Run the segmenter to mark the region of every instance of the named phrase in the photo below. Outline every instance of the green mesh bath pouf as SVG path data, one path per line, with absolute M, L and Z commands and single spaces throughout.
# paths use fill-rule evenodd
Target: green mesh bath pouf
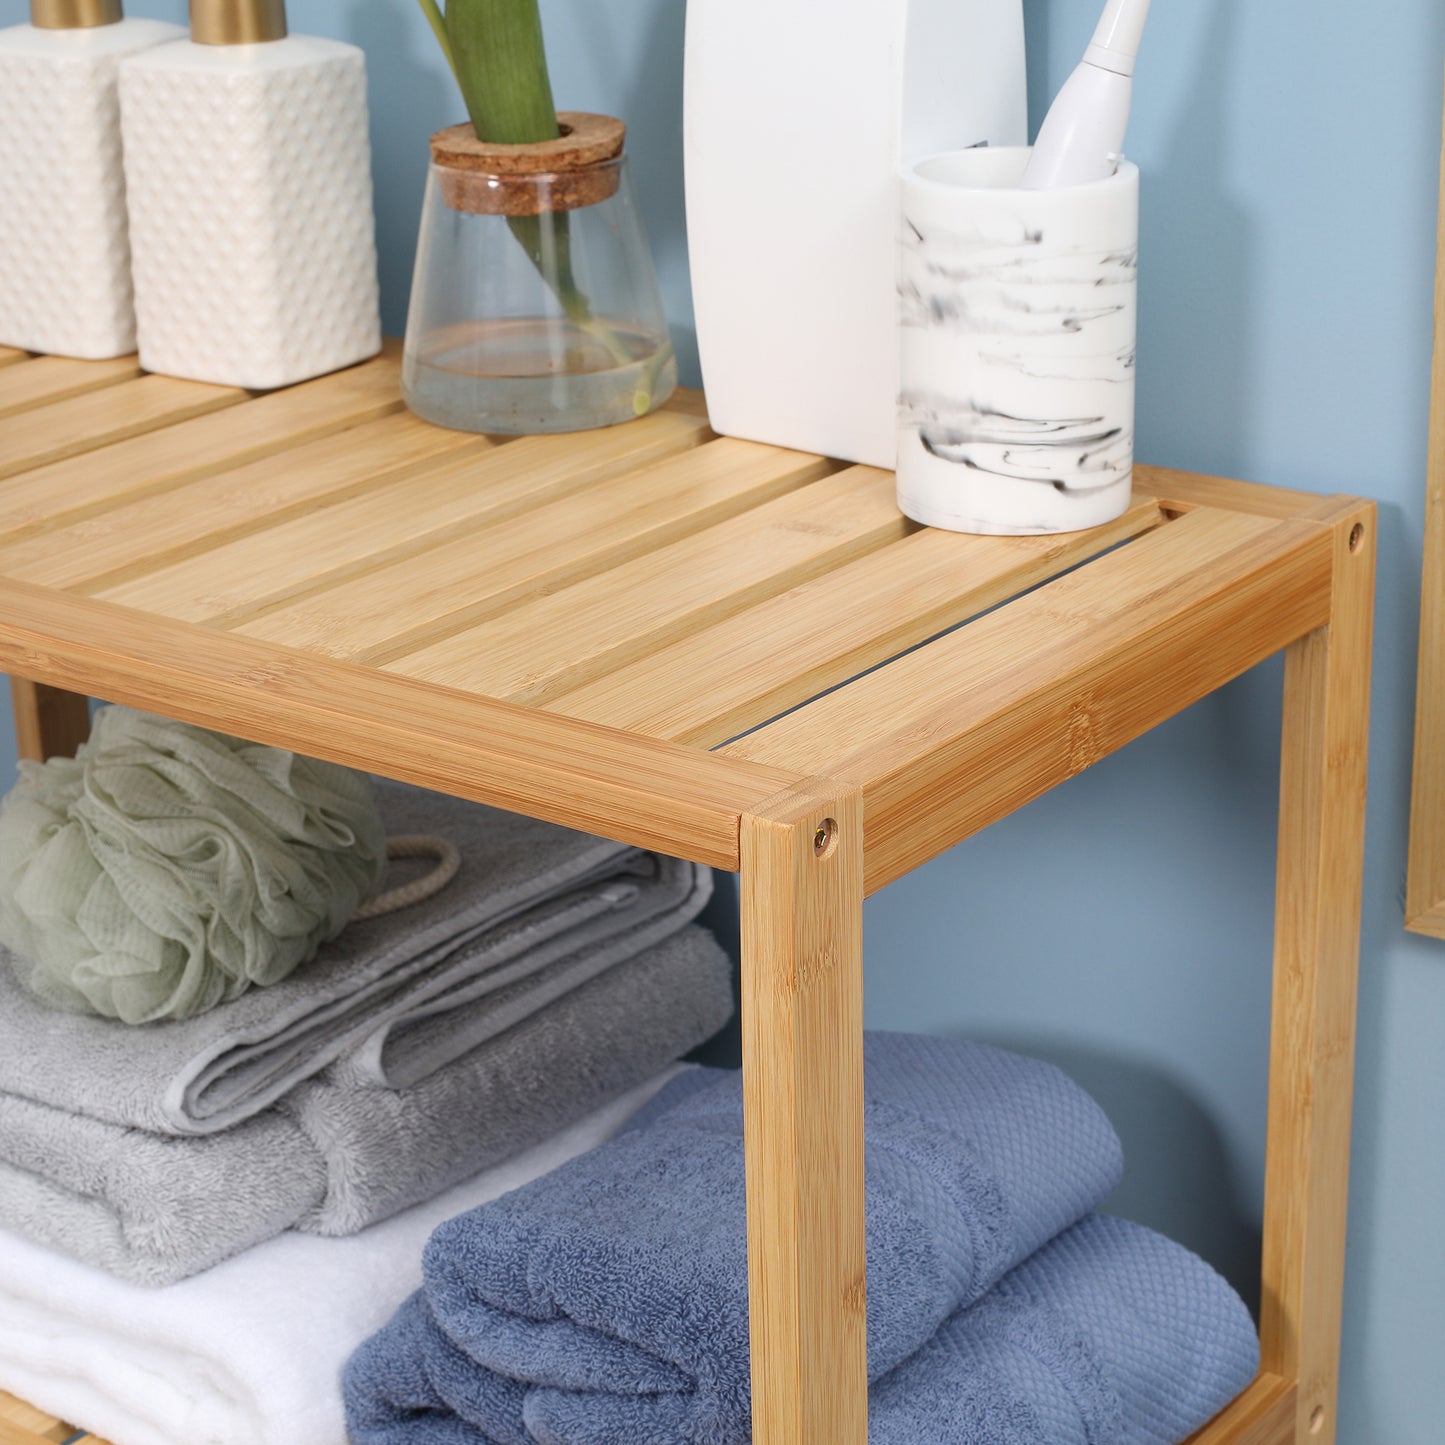
M 251 986 L 276 984 L 339 932 L 385 874 L 387 843 L 367 778 L 349 769 L 113 705 L 98 712 L 90 740 L 75 757 L 21 764 L 20 781 L 0 806 L 0 940 L 11 950 L 20 979 L 38 998 L 57 1007 L 138 1023 L 190 1017 L 235 998 Z

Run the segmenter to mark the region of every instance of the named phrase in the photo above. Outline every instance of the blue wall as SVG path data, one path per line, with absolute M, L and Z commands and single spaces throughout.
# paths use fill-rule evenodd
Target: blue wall
M 1434 1445 L 1445 1413 L 1445 1275 L 1438 1233 L 1445 1218 L 1445 948 L 1402 932 L 1445 9 L 1435 0 L 1395 0 L 1369 8 L 1296 0 L 1171 0 L 1156 7 L 1142 57 L 1130 149 L 1144 180 L 1139 458 L 1323 492 L 1354 491 L 1381 500 L 1380 574 L 1341 1445 Z M 1280 667 L 1272 663 L 871 901 L 866 914 L 870 1024 L 972 1033 L 1036 1050 L 1067 1065 L 1113 1112 L 1131 1161 L 1116 1207 L 1190 1242 L 1251 1291 L 1260 1217 Z M 681 199 L 681 0 L 542 0 L 560 103 L 622 114 L 684 366 L 695 382 Z M 429 35 L 410 0 L 291 0 L 292 26 L 358 41 L 370 55 L 385 312 L 393 332 L 403 319 L 428 132 L 462 115 Z M 1097 11 L 1097 0 L 1028 0 L 1035 117 L 1083 48 Z M 132 0 L 130 13 L 180 17 L 180 0 Z M 0 24 L 22 18 L 18 0 L 0 0 Z

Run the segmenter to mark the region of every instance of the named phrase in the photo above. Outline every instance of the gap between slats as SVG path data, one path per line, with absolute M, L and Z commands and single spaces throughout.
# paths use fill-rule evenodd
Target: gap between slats
M 892 474 L 855 466 L 829 475 L 736 517 L 560 591 L 539 598 L 388 664 L 388 669 L 467 691 L 535 706 L 778 593 L 897 540 L 916 528 L 897 512 Z
M 400 411 L 291 448 L 280 457 L 269 457 L 193 480 L 179 489 L 120 503 L 102 514 L 57 530 L 0 547 L 0 573 L 28 582 L 89 595 L 120 585 L 223 544 L 319 510 L 384 484 L 396 483 L 420 473 L 440 459 L 477 455 L 495 445 L 489 438 L 438 429 Z
M 406 477 L 373 486 L 351 498 L 259 530 L 118 585 L 98 588 L 95 595 L 130 607 L 202 625 L 233 628 L 293 599 L 416 557 L 415 565 L 402 567 L 395 599 L 400 606 L 412 584 L 425 578 L 423 554 L 429 547 L 475 535 L 605 479 L 635 474 L 638 467 L 689 452 L 709 435 L 704 421 L 663 410 L 629 427 L 585 434 L 520 437 L 501 445 L 444 457 Z
M 7 420 L 0 432 L 0 479 L 88 452 L 210 412 L 234 406 L 248 398 L 246 391 L 148 375 L 105 388 L 33 408 Z
M 9 479 L 0 490 L 0 543 L 51 532 L 139 498 L 167 493 L 192 480 L 263 458 L 402 408 L 397 356 L 392 350 L 355 367 L 232 406 L 217 413 L 175 422 L 144 434 L 108 444 L 101 450 L 34 467 Z
M 1114 522 L 1089 531 L 1045 537 L 983 538 L 927 528 L 726 619 L 592 682 L 552 697 L 549 710 L 696 746 L 713 747 L 756 727 L 1105 550 L 1160 525 L 1164 519 L 1154 501 L 1145 498 Z
M 283 454 L 219 469 L 158 494 L 122 498 L 102 513 L 0 546 L 0 573 L 40 585 L 66 588 L 82 595 L 95 595 L 242 538 L 411 477 L 418 488 L 425 485 L 425 473 L 442 464 L 457 466 L 509 439 L 438 428 L 400 410 L 294 445 Z M 639 461 L 660 453 L 684 450 L 711 433 L 685 402 L 643 422 L 627 444 Z
M 266 614 L 234 630 L 301 648 L 377 666 L 455 634 L 530 598 L 553 593 L 755 507 L 837 469 L 834 462 L 730 439 L 718 439 L 688 454 L 616 474 L 521 515 L 438 543 L 418 555 L 372 569 Z
M 938 709 L 947 710 L 956 724 L 989 715 L 1008 699 L 1048 687 L 1073 654 L 1088 655 L 1107 629 L 1142 634 L 1150 615 L 1175 609 L 1179 596 L 1216 595 L 1224 587 L 1237 589 L 1245 577 L 1269 576 L 1272 563 L 1300 548 L 1319 531 L 1311 525 L 1197 510 L 1154 532 L 1146 545 L 1132 546 L 1064 576 L 982 619 L 726 746 L 722 752 L 805 773 L 820 771 L 825 760 L 844 779 L 861 782 L 875 776 L 887 756 L 931 745 Z M 840 737 L 849 740 L 845 751 L 835 746 Z
M 22 353 L 12 359 L 25 361 L 26 365 L 10 367 L 0 377 L 0 419 L 32 408 L 109 387 L 134 378 L 139 374 L 138 360 L 134 355 L 105 361 L 84 361 L 58 356 L 40 356 L 28 358 Z

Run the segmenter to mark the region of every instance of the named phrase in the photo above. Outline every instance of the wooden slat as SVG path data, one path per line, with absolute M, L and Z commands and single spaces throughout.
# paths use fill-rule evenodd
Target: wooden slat
M 10 347 L 0 346 L 0 367 L 11 365 L 30 359 L 30 353 Z
M 698 746 L 714 746 L 958 623 L 1162 521 L 1157 505 L 1146 498 L 1110 525 L 1062 536 L 989 538 L 925 529 L 745 611 L 584 686 L 552 698 L 548 709 Z
M 706 421 L 708 415 L 704 394 L 700 389 L 694 388 L 679 387 L 665 405 L 668 410 L 673 410 L 698 417 Z
M 1423 935 L 1445 939 L 1445 141 L 1443 137 L 1438 212 L 1431 393 L 1428 428 L 1424 549 L 1421 591 L 1405 927 Z
M 199 646 L 195 627 L 0 578 L 0 669 L 54 686 L 137 706 L 264 743 L 290 748 L 423 786 L 736 871 L 739 815 L 794 781 L 791 774 L 437 688 L 425 683 L 232 636 Z
M 90 724 L 88 700 L 85 696 L 35 683 L 17 676 L 10 679 L 18 756 L 23 759 L 43 761 L 56 756 L 71 757 L 89 736 Z
M 387 664 L 396 671 L 492 696 L 536 704 L 801 582 L 905 535 L 913 527 L 895 509 L 893 475 L 860 466 L 830 475 L 742 515 L 562 591 L 516 607 L 508 613 Z
M 1264 1372 L 1238 1398 L 1186 1441 L 1184 1445 L 1295 1445 L 1295 1413 L 1296 1387 L 1292 1382 Z
M 0 1445 L 108 1445 L 101 1437 L 79 1431 L 72 1425 L 34 1407 L 10 1394 L 0 1391 Z
M 0 479 L 82 453 L 236 404 L 247 398 L 245 391 L 156 376 L 143 377 L 36 408 L 7 419 L 0 431 Z
M 134 378 L 141 371 L 134 355 L 111 360 L 85 361 L 53 356 L 38 357 L 28 360 L 25 365 L 8 368 L 0 377 L 0 418 L 40 405 L 97 390 Z
M 70 1440 L 73 1431 L 66 1435 L 43 1434 L 12 1422 L 0 1414 L 0 1445 L 55 1445 L 59 1442 Z
M 163 492 L 189 480 L 275 454 L 287 448 L 402 409 L 398 354 L 394 348 L 375 359 L 340 372 L 109 446 L 98 454 L 78 456 L 12 477 L 0 487 L 0 541 L 64 525 L 139 496 Z
M 6 1392 L 0 1392 L 0 1445 L 57 1445 L 72 1438 L 76 1433 L 73 1427 L 51 1415 Z
M 705 422 L 684 414 L 660 411 L 631 426 L 596 432 L 522 437 L 487 451 L 443 459 L 417 475 L 368 489 L 364 494 L 310 512 L 97 592 L 106 599 L 182 620 L 234 626 L 283 601 L 416 554 L 434 542 L 481 530 L 544 502 L 697 443 L 707 434 Z
M 490 439 L 434 427 L 402 411 L 289 449 L 284 453 L 189 482 L 183 488 L 125 503 L 62 528 L 0 546 L 0 574 L 43 585 L 88 592 L 116 586 L 141 574 L 331 504 L 381 483 L 400 483 L 437 458 L 470 459 L 495 445 Z
M 493 616 L 524 598 L 559 589 L 795 489 L 834 469 L 821 459 L 734 439 L 718 439 L 691 452 L 607 479 L 524 514 L 430 547 L 424 553 L 382 566 L 267 613 L 238 629 L 246 634 L 354 660 L 381 663 Z
M 1200 511 L 1184 517 L 733 743 L 721 751 L 805 774 L 823 772 L 864 786 L 867 821 L 866 885 L 869 893 L 1050 788 L 1319 624 L 1328 613 L 1331 542 L 1321 525 Z
M 1307 514 L 1320 498 L 1318 493 L 1295 491 L 1247 482 L 1136 464 L 1134 470 L 1133 489 L 1135 497 L 1151 497 L 1163 504 L 1188 509 L 1204 507 L 1283 519 Z
M 743 1054 L 753 1428 L 756 1445 L 797 1445 L 801 1442 L 867 1445 L 867 1401 L 863 1135 L 862 814 L 859 796 L 819 780 L 793 789 L 743 817 L 741 850 Z
M 1261 1336 L 1263 1369 L 1297 1381 L 1297 1437 L 1329 1445 L 1336 1439 L 1336 1394 L 1344 1267 L 1357 966 L 1360 930 L 1374 573 L 1375 512 L 1369 503 L 1322 502 L 1319 513 L 1332 522 L 1334 593 L 1328 623 L 1293 645 L 1286 656 L 1269 1107 L 1266 1159 Z

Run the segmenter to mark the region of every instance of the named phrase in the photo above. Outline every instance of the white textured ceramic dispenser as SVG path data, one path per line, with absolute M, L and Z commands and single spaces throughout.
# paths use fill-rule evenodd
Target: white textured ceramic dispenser
M 891 468 L 896 457 L 898 176 L 901 166 L 928 154 L 983 143 L 1016 145 L 1027 140 L 1022 0 L 690 0 L 686 42 L 685 143 L 689 252 L 703 378 L 713 425 L 724 433 Z
M 0 345 L 90 359 L 123 356 L 135 349 L 135 337 L 117 89 L 118 63 L 125 56 L 183 35 L 181 28 L 160 21 L 124 18 L 120 0 L 31 0 L 31 23 L 0 30 Z
M 376 353 L 381 347 L 364 58 L 360 49 L 338 41 L 287 34 L 282 0 L 191 0 L 191 38 L 132 59 L 121 67 L 121 101 L 140 359 L 147 371 L 265 390 L 339 369 Z

